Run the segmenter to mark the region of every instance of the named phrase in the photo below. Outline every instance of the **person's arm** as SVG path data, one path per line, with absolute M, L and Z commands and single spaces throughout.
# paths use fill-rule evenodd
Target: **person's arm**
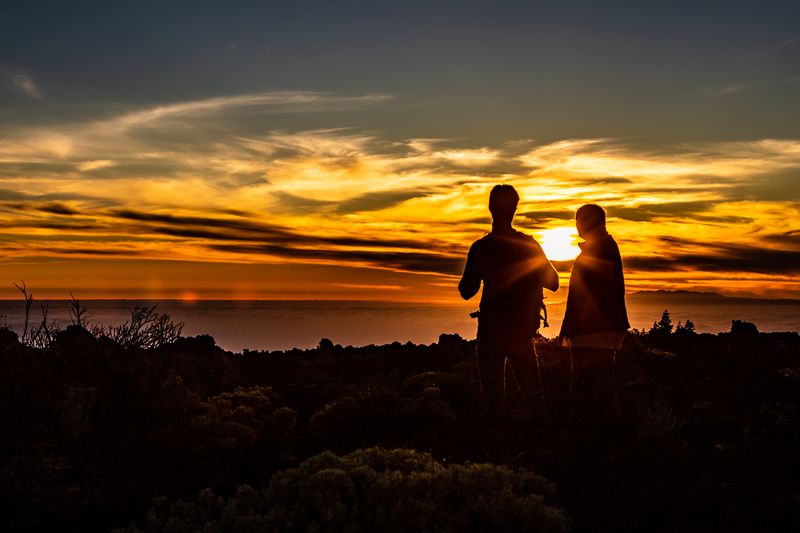
M 555 269 L 552 264 L 546 256 L 543 250 L 537 241 L 533 240 L 535 252 L 540 271 L 540 279 L 543 287 L 554 292 L 559 288 L 560 283 L 557 271 Z
M 545 267 L 542 278 L 542 286 L 547 289 L 554 292 L 558 290 L 560 283 L 558 273 L 549 260 L 548 259 Z
M 458 287 L 461 297 L 466 300 L 472 298 L 480 289 L 481 278 L 477 267 L 476 250 L 476 243 L 474 243 L 468 253 L 467 259 L 462 277 L 458 285 Z

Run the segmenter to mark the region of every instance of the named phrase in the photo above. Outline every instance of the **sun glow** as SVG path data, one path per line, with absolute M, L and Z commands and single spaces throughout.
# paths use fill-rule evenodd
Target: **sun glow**
M 488 228 L 487 198 L 499 180 L 514 184 L 521 198 L 517 223 L 538 238 L 550 260 L 568 262 L 580 254 L 572 219 L 579 204 L 596 201 L 609 212 L 609 228 L 620 246 L 629 287 L 727 291 L 732 294 L 800 296 L 796 255 L 800 210 L 784 177 L 800 168 L 800 140 L 651 145 L 622 139 L 570 139 L 546 143 L 514 138 L 497 145 L 462 145 L 458 139 L 397 139 L 349 128 L 282 130 L 270 122 L 256 127 L 244 119 L 255 105 L 271 111 L 278 101 L 294 106 L 328 97 L 337 108 L 342 102 L 326 95 L 273 93 L 233 96 L 98 113 L 87 108 L 80 119 L 54 117 L 51 124 L 0 128 L 0 279 L 22 279 L 60 299 L 71 290 L 82 294 L 182 298 L 322 298 L 450 301 L 470 243 Z M 760 256 L 765 248 L 775 255 L 768 269 Z M 16 297 L 8 283 L 0 293 Z M 153 272 L 135 265 L 153 265 Z
M 540 232 L 541 238 L 540 243 L 548 259 L 556 261 L 564 261 L 573 259 L 580 253 L 580 249 L 575 242 L 577 238 L 577 229 L 569 227 L 561 227 L 547 230 Z

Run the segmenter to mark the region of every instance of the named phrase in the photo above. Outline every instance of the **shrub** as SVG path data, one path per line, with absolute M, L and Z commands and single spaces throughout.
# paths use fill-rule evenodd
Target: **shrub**
M 25 300 L 24 324 L 21 341 L 29 346 L 39 348 L 44 348 L 50 345 L 55 339 L 56 335 L 60 329 L 59 324 L 55 321 L 51 321 L 48 317 L 48 304 L 40 304 L 42 318 L 40 323 L 33 327 L 30 322 L 31 318 L 31 310 L 34 299 L 33 293 L 29 291 L 23 279 L 21 284 L 13 283 Z
M 169 314 L 161 314 L 156 311 L 157 306 L 144 306 L 136 303 L 130 310 L 131 319 L 115 327 L 109 327 L 103 332 L 114 341 L 126 348 L 154 348 L 171 343 L 180 337 L 184 324 L 183 322 L 174 323 Z
M 72 293 L 70 293 L 70 306 L 68 312 L 71 325 L 87 330 L 95 337 L 105 335 L 125 348 L 140 348 L 151 349 L 172 343 L 179 338 L 184 326 L 183 322 L 174 322 L 168 314 L 157 313 L 157 305 L 148 307 L 137 303 L 129 309 L 131 319 L 117 326 L 105 326 L 89 319 L 88 311 Z M 61 330 L 59 323 L 48 318 L 48 304 L 41 304 L 41 321 L 36 325 L 31 324 L 31 312 L 34 300 L 33 294 L 23 280 L 20 284 L 13 284 L 22 295 L 25 301 L 23 331 L 21 337 L 22 343 L 35 348 L 46 348 L 54 341 Z
M 564 512 L 545 503 L 544 494 L 552 488 L 544 478 L 525 471 L 513 471 L 507 467 L 490 464 L 456 464 L 444 466 L 428 454 L 410 450 L 369 448 L 342 457 L 326 452 L 311 458 L 298 467 L 279 472 L 272 477 L 268 488 L 259 491 L 244 485 L 230 498 L 220 498 L 206 488 L 194 503 L 158 501 L 147 517 L 147 531 L 372 531 L 483 531 L 487 530 L 560 532 L 569 529 L 570 519 Z
M 391 391 L 366 391 L 346 396 L 329 404 L 312 416 L 307 427 L 317 442 L 325 448 L 343 451 L 379 444 L 404 447 L 422 447 L 427 449 L 438 446 L 451 437 L 457 424 L 456 417 L 449 406 L 441 397 L 441 392 L 430 387 L 420 391 L 422 398 L 404 398 Z
M 198 437 L 203 436 L 201 440 L 207 444 L 216 443 L 214 448 L 227 449 L 236 449 L 253 444 L 265 430 L 271 430 L 269 434 L 293 432 L 296 424 L 296 412 L 286 407 L 274 409 L 273 403 L 276 398 L 271 387 L 257 386 L 247 388 L 237 387 L 233 392 L 227 392 L 211 397 L 206 401 L 201 403 L 201 414 L 191 418 L 191 425 L 199 432 Z

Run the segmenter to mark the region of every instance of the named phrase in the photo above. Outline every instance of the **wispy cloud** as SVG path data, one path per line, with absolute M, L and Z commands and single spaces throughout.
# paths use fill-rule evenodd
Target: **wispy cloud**
M 775 54 L 800 42 L 800 38 L 792 38 L 790 39 L 784 40 L 765 47 L 742 57 L 742 61 L 749 61 Z
M 106 159 L 99 159 L 95 160 L 90 160 L 82 162 L 77 164 L 77 169 L 82 172 L 88 172 L 101 169 L 110 167 L 114 165 L 114 161 Z
M 787 78 L 769 81 L 755 82 L 746 82 L 734 83 L 726 85 L 707 91 L 710 94 L 716 96 L 723 96 L 753 90 L 760 90 L 767 89 L 800 83 L 800 75 L 795 75 Z
M 278 91 L 202 99 L 198 100 L 160 105 L 127 113 L 104 122 L 103 126 L 119 129 L 123 129 L 150 126 L 168 119 L 191 117 L 225 112 L 237 108 L 259 107 L 263 110 L 278 112 L 315 112 L 341 110 L 385 101 L 391 99 L 391 95 L 375 94 L 352 96 L 327 93 L 300 91 Z
M 780 80 L 775 81 L 768 85 L 770 87 L 775 87 L 795 84 L 800 82 L 800 75 L 796 75 L 791 77 Z
M 44 96 L 39 86 L 34 81 L 33 77 L 29 74 L 20 73 L 12 76 L 12 83 L 16 90 L 27 97 L 37 100 L 44 100 Z
M 709 91 L 712 94 L 716 95 L 723 96 L 736 93 L 746 90 L 754 86 L 752 83 L 737 82 L 739 83 L 733 83 L 727 84 Z

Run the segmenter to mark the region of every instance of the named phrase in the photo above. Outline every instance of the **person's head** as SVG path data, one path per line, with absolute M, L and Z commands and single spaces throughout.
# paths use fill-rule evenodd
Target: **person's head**
M 576 226 L 580 237 L 584 238 L 599 230 L 605 231 L 606 219 L 606 214 L 602 207 L 595 204 L 588 204 L 580 207 L 576 213 Z
M 519 200 L 519 195 L 512 185 L 502 184 L 496 186 L 491 190 L 489 198 L 489 209 L 494 221 L 510 223 L 513 219 Z

